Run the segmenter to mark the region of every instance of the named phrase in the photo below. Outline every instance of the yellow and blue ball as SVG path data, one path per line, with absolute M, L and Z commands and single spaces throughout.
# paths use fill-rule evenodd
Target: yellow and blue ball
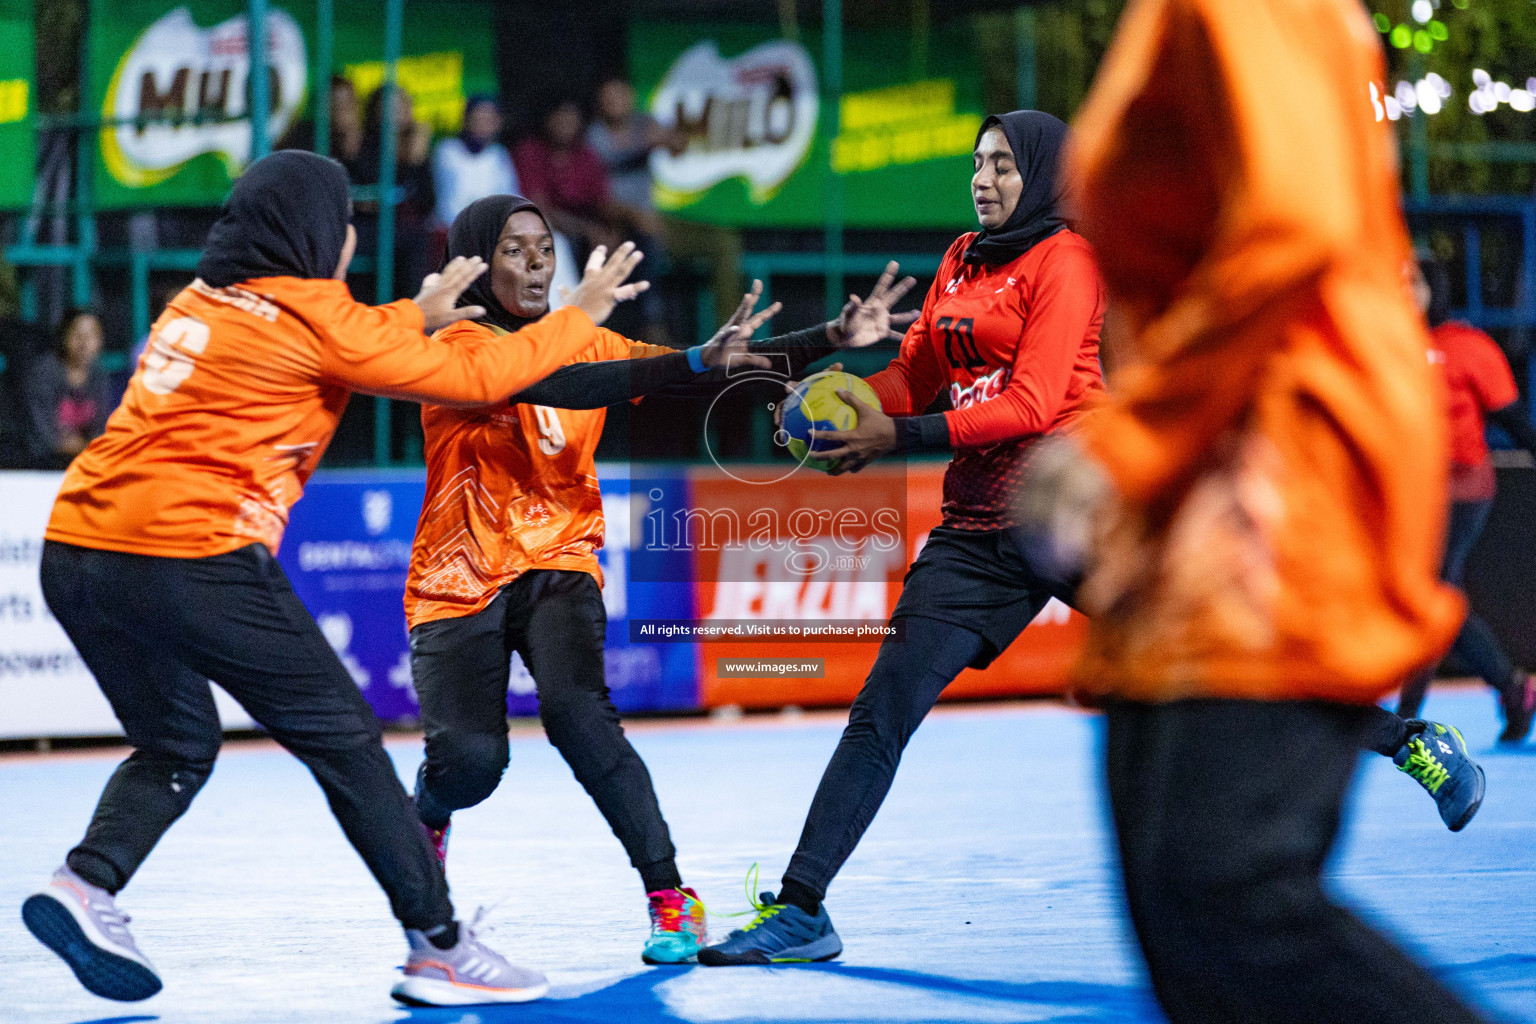
M 840 442 L 821 436 L 830 431 L 845 431 L 853 428 L 858 421 L 857 411 L 838 396 L 838 390 L 846 390 L 871 406 L 879 407 L 879 400 L 873 389 L 861 378 L 842 371 L 824 371 L 808 378 L 786 397 L 782 409 L 781 428 L 787 436 L 786 446 L 790 454 L 807 466 L 823 471 L 835 469 L 840 460 L 815 458 L 815 452 L 842 447 Z

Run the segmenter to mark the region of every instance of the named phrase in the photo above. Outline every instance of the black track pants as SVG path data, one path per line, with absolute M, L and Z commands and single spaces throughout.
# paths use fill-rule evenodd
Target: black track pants
M 1117 703 L 1109 707 L 1106 752 L 1107 777 L 1130 912 L 1156 992 L 1171 1024 L 1293 1024 L 1297 1021 L 1379 1024 L 1434 1020 L 1439 1024 L 1474 1024 L 1481 1019 L 1393 945 L 1326 897 L 1319 875 L 1339 827 L 1341 807 L 1370 718 L 1367 710 L 1321 703 L 1189 700 L 1160 705 Z
M 416 799 L 422 820 L 439 828 L 453 811 L 480 803 L 495 790 L 509 762 L 506 704 L 512 651 L 518 651 L 535 682 L 544 729 L 624 846 L 648 891 L 679 886 L 672 843 L 646 766 L 627 739 L 605 682 L 603 657 L 606 615 L 597 583 L 587 572 L 533 569 L 502 589 L 488 607 L 472 616 L 423 622 L 411 631 L 412 670 L 425 736 L 426 756 L 418 776 Z
M 395 916 L 408 928 L 431 929 L 454 919 L 446 882 L 383 745 L 378 720 L 266 548 L 258 544 L 208 558 L 178 559 L 100 551 L 49 541 L 43 549 L 41 580 L 46 602 L 95 676 L 135 750 L 109 780 L 84 839 L 68 856 L 70 867 L 91 883 L 114 892 L 125 885 L 167 829 L 187 808 L 209 775 L 221 744 L 221 729 L 208 680 L 219 683 L 273 738 L 311 769 L 343 830 L 389 898 Z

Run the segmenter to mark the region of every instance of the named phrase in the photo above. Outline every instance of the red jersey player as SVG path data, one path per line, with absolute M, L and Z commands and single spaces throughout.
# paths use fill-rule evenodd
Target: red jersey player
M 1056 208 L 1060 193 L 1056 172 L 1067 126 L 1047 113 L 1020 111 L 986 119 L 975 143 L 972 195 L 982 232 L 964 234 L 951 246 L 896 360 L 867 380 L 881 400 L 879 410 L 841 393 L 860 413 L 854 430 L 827 435 L 845 444 L 817 455 L 843 460 L 838 471 L 855 470 L 888 452 L 955 451 L 944 481 L 943 517 L 910 570 L 892 620 L 903 620 L 904 640 L 884 642 L 821 782 L 777 899 L 764 892 L 754 921 L 698 955 L 700 963 L 713 966 L 830 959 L 843 947 L 821 902 L 832 879 L 862 836 L 887 793 L 905 744 L 947 685 L 967 667 L 984 667 L 1009 645 L 1052 597 L 1069 597 L 1069 587 L 1038 572 L 1014 542 L 1009 499 L 1033 444 L 1051 432 L 1070 428 L 1104 389 L 1097 350 L 1106 297 L 1090 246 L 1064 224 Z M 946 389 L 953 410 L 924 416 L 924 410 Z
M 1415 299 L 1431 326 L 1430 359 L 1444 372 L 1451 432 L 1450 504 L 1445 552 L 1441 564 L 1441 580 L 1460 587 L 1465 563 L 1481 533 L 1495 497 L 1496 479 L 1485 436 L 1485 421 L 1499 424 L 1520 446 L 1536 453 L 1536 435 L 1505 355 L 1493 339 L 1470 324 L 1449 319 L 1450 282 L 1444 266 L 1431 256 L 1418 259 L 1414 284 Z M 1529 734 L 1536 702 L 1530 675 L 1513 665 L 1484 621 L 1470 611 L 1453 644 L 1454 653 L 1500 694 L 1505 723 L 1500 743 L 1521 743 Z M 1431 666 L 1404 685 L 1397 710 L 1402 717 L 1416 718 L 1434 671 Z

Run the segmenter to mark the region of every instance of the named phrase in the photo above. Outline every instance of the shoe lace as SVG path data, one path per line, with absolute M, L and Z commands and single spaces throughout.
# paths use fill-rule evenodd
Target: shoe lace
M 1441 760 L 1437 758 L 1420 737 L 1413 737 L 1408 744 L 1408 759 L 1400 769 L 1408 774 L 1432 794 L 1437 794 L 1439 789 L 1449 776 L 1449 771 Z

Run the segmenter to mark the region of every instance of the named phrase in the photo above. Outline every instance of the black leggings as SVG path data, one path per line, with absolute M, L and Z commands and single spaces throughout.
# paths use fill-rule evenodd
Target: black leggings
M 442 828 L 453 811 L 480 803 L 495 790 L 509 762 L 506 703 L 512 651 L 518 651 L 535 682 L 544 729 L 622 843 L 648 892 L 680 886 L 675 853 L 647 768 L 627 739 L 605 683 L 603 658 L 606 615 L 597 582 L 586 572 L 533 569 L 502 589 L 484 611 L 465 617 L 435 620 L 417 625 L 410 634 L 412 669 L 425 737 L 425 758 L 418 774 L 416 800 L 422 822 Z
M 892 617 L 904 623 L 904 639 L 882 642 L 876 661 L 850 711 L 849 722 L 820 782 L 795 852 L 783 877 L 789 900 L 801 903 L 823 900 L 828 886 L 870 825 L 893 781 L 904 747 L 949 683 L 968 667 L 984 667 L 1016 638 L 1053 596 L 1069 600 L 1069 587 L 1038 576 L 1009 532 L 963 531 L 942 527 L 934 530 L 907 575 L 902 595 Z
M 904 621 L 904 640 L 882 642 L 876 661 L 850 711 L 849 722 L 819 784 L 796 850 L 782 878 L 791 903 L 819 902 L 872 821 L 893 782 L 904 747 L 949 683 L 968 667 L 984 667 L 1011 643 L 1053 596 L 1070 602 L 1067 586 L 1038 576 L 1008 534 L 936 530 L 907 575 L 905 589 L 892 618 Z M 1362 710 L 1371 727 L 1360 735 L 1361 746 L 1391 757 L 1409 737 L 1405 721 L 1383 708 Z
M 1502 692 L 1515 682 L 1515 668 L 1490 628 L 1479 616 L 1469 611 L 1455 640 L 1452 650 L 1459 660 L 1492 687 Z M 1441 580 L 1458 587 L 1462 585 L 1465 563 L 1480 536 L 1492 506 L 1490 501 L 1453 502 L 1449 513 L 1446 546 L 1441 569 Z M 1404 717 L 1417 717 L 1436 670 L 1436 666 L 1430 666 L 1403 685 L 1397 711 Z
M 1162 705 L 1116 703 L 1107 710 L 1106 771 L 1129 908 L 1158 999 L 1172 1024 L 1291 1024 L 1296 1021 L 1377 1024 L 1432 1020 L 1440 1024 L 1474 1024 L 1481 1019 L 1388 941 L 1328 899 L 1319 878 L 1339 825 L 1342 803 L 1370 717 L 1369 710 L 1322 703 L 1188 700 Z M 1304 767 L 1276 751 L 1306 751 Z
M 167 829 L 185 812 L 213 768 L 223 735 L 208 680 L 219 683 L 269 734 L 310 768 L 344 831 L 388 896 L 395 915 L 407 928 L 430 930 L 454 919 L 445 880 L 382 742 L 379 722 L 266 548 L 258 544 L 208 558 L 174 559 L 94 550 L 48 541 L 42 554 L 41 583 L 49 607 L 94 675 L 135 749 L 108 781 L 84 840 L 68 855 L 68 865 L 86 881 L 115 893 L 126 884 Z

